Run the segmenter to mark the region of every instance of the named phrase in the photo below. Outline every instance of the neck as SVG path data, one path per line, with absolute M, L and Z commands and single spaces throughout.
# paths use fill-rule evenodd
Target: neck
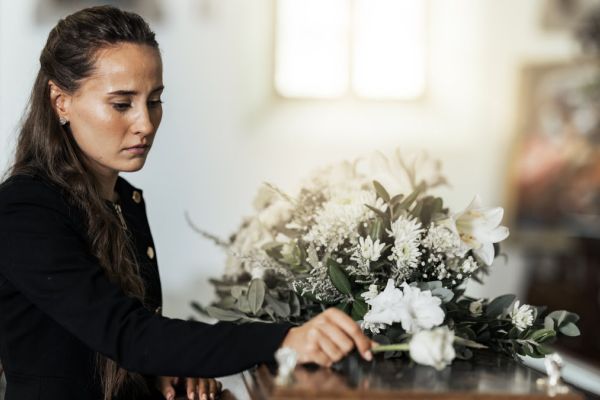
M 112 201 L 114 202 L 118 200 L 118 195 L 115 190 L 116 183 L 118 176 L 118 171 L 107 173 L 97 173 L 96 175 L 97 181 L 99 185 L 99 192 L 101 197 L 106 200 Z

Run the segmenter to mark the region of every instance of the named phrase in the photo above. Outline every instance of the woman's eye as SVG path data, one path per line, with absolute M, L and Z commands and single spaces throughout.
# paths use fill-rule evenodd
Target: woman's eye
M 131 105 L 130 103 L 113 103 L 113 108 L 121 112 L 125 111 L 132 106 Z
M 148 102 L 151 107 L 157 107 L 164 103 L 163 102 L 163 101 L 159 99 L 157 100 L 153 100 Z

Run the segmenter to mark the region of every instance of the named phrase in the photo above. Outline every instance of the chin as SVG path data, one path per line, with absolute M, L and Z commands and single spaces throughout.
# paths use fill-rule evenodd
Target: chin
M 145 164 L 145 159 L 141 160 L 136 160 L 130 163 L 128 163 L 121 168 L 119 170 L 123 172 L 135 172 L 141 170 Z

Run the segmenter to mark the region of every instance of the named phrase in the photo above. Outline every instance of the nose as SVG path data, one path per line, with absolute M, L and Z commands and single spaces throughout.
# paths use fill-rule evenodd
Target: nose
M 140 109 L 135 122 L 134 131 L 136 134 L 147 135 L 154 133 L 155 127 L 152 118 L 151 112 L 147 106 L 142 106 Z

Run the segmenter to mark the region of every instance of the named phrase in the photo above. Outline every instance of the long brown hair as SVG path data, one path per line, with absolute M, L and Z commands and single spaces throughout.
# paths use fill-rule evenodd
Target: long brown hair
M 50 32 L 45 46 L 40 55 L 40 66 L 22 122 L 18 138 L 14 162 L 8 173 L 9 177 L 16 174 L 41 175 L 60 188 L 70 203 L 81 210 L 86 217 L 89 249 L 97 258 L 110 280 L 118 284 L 127 295 L 144 300 L 144 286 L 134 254 L 132 245 L 116 216 L 106 205 L 98 190 L 98 182 L 86 164 L 86 159 L 73 137 L 68 125 L 61 125 L 51 104 L 49 85 L 49 79 L 69 94 L 77 91 L 83 79 L 93 75 L 97 51 L 124 42 L 148 45 L 158 49 L 154 34 L 147 23 L 138 15 L 109 6 L 99 6 L 83 9 L 60 20 Z M 144 388 L 142 376 L 119 367 L 112 359 L 96 354 L 97 369 L 106 400 L 126 389 Z

